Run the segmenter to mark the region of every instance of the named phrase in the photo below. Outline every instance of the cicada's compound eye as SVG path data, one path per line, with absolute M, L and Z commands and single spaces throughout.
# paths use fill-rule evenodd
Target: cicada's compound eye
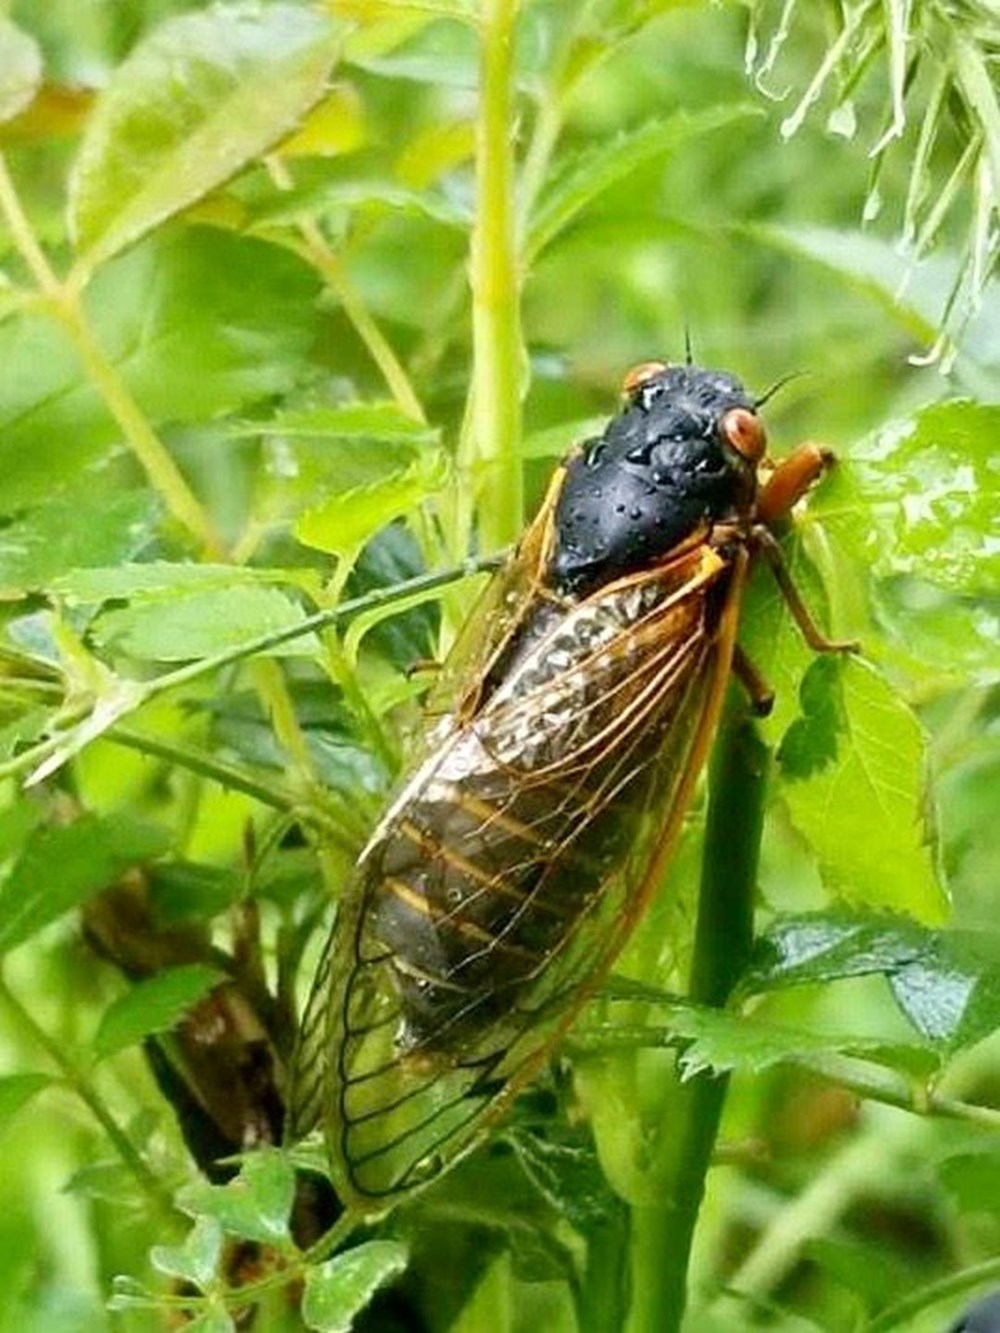
M 729 409 L 723 416 L 720 423 L 720 432 L 723 439 L 744 458 L 751 463 L 758 463 L 764 455 L 766 444 L 766 434 L 763 424 L 754 412 L 742 407 Z
M 668 368 L 668 363 L 660 361 L 647 361 L 639 364 L 631 368 L 624 377 L 622 387 L 622 393 L 625 398 L 630 400 L 634 398 L 644 385 Z

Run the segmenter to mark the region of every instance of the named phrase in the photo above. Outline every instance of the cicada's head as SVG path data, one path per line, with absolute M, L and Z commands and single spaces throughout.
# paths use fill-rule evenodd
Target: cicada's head
M 559 587 L 573 593 L 589 593 L 611 580 L 657 562 L 690 535 L 713 523 L 747 518 L 755 496 L 757 466 L 765 453 L 765 431 L 756 413 L 755 400 L 736 377 L 721 371 L 651 362 L 633 369 L 624 381 L 624 408 L 599 437 L 591 440 L 570 460 L 556 504 L 554 549 L 550 573 Z

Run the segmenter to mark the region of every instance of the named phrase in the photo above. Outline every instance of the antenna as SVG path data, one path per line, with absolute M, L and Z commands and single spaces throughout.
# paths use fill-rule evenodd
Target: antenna
M 685 319 L 685 355 L 686 365 L 690 367 L 693 363 L 693 357 L 691 341 L 690 325 Z
M 772 383 L 761 396 L 757 397 L 754 403 L 754 408 L 759 408 L 765 404 L 782 388 L 793 380 L 807 375 L 812 372 L 801 370 L 797 370 L 781 377 Z

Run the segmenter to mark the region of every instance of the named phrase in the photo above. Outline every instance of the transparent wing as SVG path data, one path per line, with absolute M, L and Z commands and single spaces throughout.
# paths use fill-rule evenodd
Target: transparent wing
M 531 1073 L 619 951 L 655 879 L 661 851 L 675 831 L 700 759 L 720 668 L 729 666 L 720 628 L 730 567 L 709 546 L 699 546 L 657 570 L 631 577 L 572 607 L 541 597 L 494 657 L 494 680 L 472 716 L 457 715 L 388 813 L 368 848 L 334 934 L 323 998 L 307 1011 L 304 1042 L 324 1041 L 329 1058 L 312 1109 L 322 1108 L 337 1182 L 346 1195 L 370 1210 L 427 1181 L 465 1149 Z
M 457 716 L 474 712 L 496 662 L 519 625 L 530 619 L 530 607 L 536 599 L 550 535 L 551 516 L 564 475 L 564 467 L 555 472 L 542 506 L 509 560 L 490 580 L 462 628 L 426 704 L 424 733 L 414 745 L 411 760 L 418 762 L 440 744 L 440 736 L 451 729 Z M 299 1027 L 289 1075 L 287 1138 L 298 1139 L 309 1133 L 320 1122 L 329 1057 L 329 1042 L 326 1027 L 329 1012 L 334 939 L 331 933 L 319 960 Z M 350 888 L 339 908 L 343 914 L 357 897 L 356 889 Z
M 537 601 L 542 588 L 542 575 L 548 564 L 548 554 L 552 539 L 552 521 L 557 499 L 565 477 L 565 466 L 555 471 L 540 509 L 508 561 L 490 581 L 459 633 L 427 702 L 427 713 L 431 718 L 453 712 L 467 717 L 478 708 L 488 683 L 494 678 L 496 665 L 517 628 L 531 618 L 531 608 Z

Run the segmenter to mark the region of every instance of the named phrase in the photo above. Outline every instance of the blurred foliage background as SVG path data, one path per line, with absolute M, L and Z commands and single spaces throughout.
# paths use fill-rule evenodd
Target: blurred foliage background
M 162 1328 L 172 1299 L 208 1331 L 233 1328 L 233 1259 L 218 1267 L 223 1233 L 266 1246 L 258 1277 L 287 1264 L 263 1295 L 257 1327 L 382 1329 L 658 1329 L 654 1273 L 684 1259 L 662 1251 L 664 1201 L 643 1196 L 682 1115 L 672 1045 L 689 1076 L 734 1072 L 691 1258 L 689 1329 L 942 1329 L 971 1295 L 1000 1283 L 1000 1084 L 996 456 L 1000 419 L 1000 308 L 993 276 L 1000 237 L 1000 18 L 988 0 L 717 4 L 640 0 L 184 3 L 174 0 L 8 0 L 0 6 L 0 588 L 2 595 L 0 982 L 0 1329 L 13 1333 Z M 795 372 L 765 411 L 777 455 L 807 436 L 833 445 L 843 465 L 815 497 L 787 550 L 807 597 L 833 631 L 862 639 L 864 663 L 811 665 L 766 579 L 750 593 L 745 639 L 779 696 L 763 734 L 774 753 L 759 880 L 761 944 L 732 1009 L 713 1018 L 680 1003 L 601 1000 L 501 1138 L 367 1238 L 361 1276 L 304 1262 L 288 1232 L 292 1166 L 267 1152 L 243 1180 L 245 1204 L 199 1180 L 176 1125 L 179 1087 L 201 1087 L 217 1126 L 248 1089 L 196 1066 L 207 1023 L 231 1024 L 232 1050 L 266 1045 L 279 1071 L 320 926 L 398 770 L 424 681 L 409 669 L 444 649 L 481 583 L 472 577 L 335 625 L 335 607 L 511 541 L 537 503 L 555 458 L 611 410 L 628 365 L 682 354 L 688 329 L 698 363 L 734 370 L 757 392 Z M 672 997 L 684 987 L 701 851 L 701 797 L 662 898 L 623 961 L 621 973 Z M 306 1316 L 295 1311 L 286 1277 L 308 1274 Z M 267 1020 L 248 1019 L 237 998 L 250 996 Z

